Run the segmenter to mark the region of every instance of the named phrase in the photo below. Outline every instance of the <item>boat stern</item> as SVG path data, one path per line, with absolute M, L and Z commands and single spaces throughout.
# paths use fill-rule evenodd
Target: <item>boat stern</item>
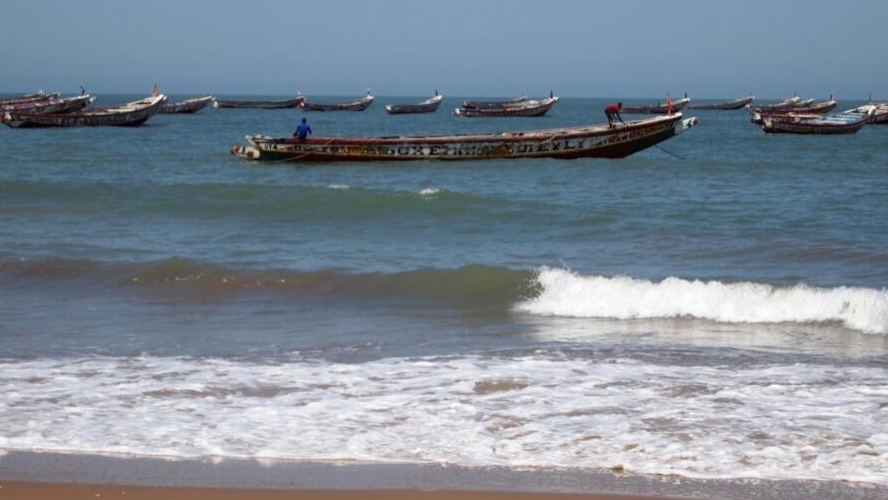
M 251 146 L 236 145 L 231 148 L 231 154 L 239 157 L 244 159 L 258 161 L 261 154 L 259 149 L 255 147 Z
M 267 145 L 271 142 L 278 142 L 278 140 L 269 136 L 260 134 L 261 135 L 244 135 L 245 139 L 249 145 L 233 145 L 230 151 L 231 154 L 244 159 L 255 161 L 266 160 L 271 159 L 274 155 L 264 154 L 263 151 L 267 151 Z

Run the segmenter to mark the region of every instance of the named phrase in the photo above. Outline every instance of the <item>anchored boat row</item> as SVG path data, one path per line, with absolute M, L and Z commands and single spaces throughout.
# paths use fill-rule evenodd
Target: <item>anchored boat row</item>
M 23 110 L 13 109 L 4 109 L 1 122 L 12 128 L 68 127 L 77 126 L 136 126 L 141 125 L 160 110 L 167 97 L 163 94 L 114 106 L 98 107 L 87 107 L 74 111 L 40 111 L 37 107 Z
M 155 85 L 150 97 L 117 105 L 96 107 L 91 105 L 96 99 L 82 90 L 80 95 L 62 98 L 59 93 L 45 93 L 41 92 L 8 98 L 0 99 L 0 121 L 12 128 L 62 127 L 81 126 L 137 126 L 143 124 L 156 113 L 195 113 L 213 101 L 213 96 L 205 96 L 170 104 L 166 96 L 158 92 Z
M 827 101 L 817 102 L 813 99 L 801 99 L 795 95 L 781 101 L 757 107 L 747 107 L 751 122 L 759 124 L 765 133 L 822 134 L 849 134 L 859 132 L 867 123 L 880 124 L 888 123 L 888 103 L 872 103 L 842 112 L 829 114 L 838 104 L 833 95 Z

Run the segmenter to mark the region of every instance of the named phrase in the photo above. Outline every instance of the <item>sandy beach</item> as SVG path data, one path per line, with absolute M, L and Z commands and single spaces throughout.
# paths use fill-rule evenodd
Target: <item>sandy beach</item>
M 754 499 L 807 500 L 813 499 L 852 500 L 884 499 L 887 492 L 881 487 L 838 482 L 798 481 L 730 481 L 702 480 L 672 476 L 650 476 L 625 474 L 618 471 L 583 471 L 525 470 L 499 467 L 471 468 L 407 464 L 345 464 L 302 462 L 259 462 L 251 460 L 170 460 L 147 458 L 130 458 L 23 452 L 11 452 L 0 457 L 0 499 L 69 500 L 107 498 L 185 500 L 218 499 L 245 500 L 261 499 L 408 500 L 498 500 L 503 499 L 532 500 L 654 500 L 659 499 L 734 500 Z
M 161 498 L 168 500 L 251 500 L 259 499 L 321 500 L 478 500 L 644 500 L 652 497 L 594 494 L 557 494 L 501 492 L 448 491 L 398 490 L 295 490 L 196 488 L 143 487 L 133 486 L 41 483 L 2 482 L 0 492 L 0 498 L 6 499 L 81 500 L 101 498 L 117 498 L 131 500 L 151 500 Z
M 509 498 L 523 500 L 616 500 L 652 500 L 665 496 L 578 492 L 573 490 L 585 486 L 570 483 L 578 478 L 530 475 L 495 469 L 483 471 L 435 466 L 393 465 L 351 465 L 312 463 L 260 463 L 253 461 L 175 461 L 138 458 L 122 458 L 14 452 L 0 457 L 0 499 L 71 500 L 105 498 L 187 500 L 216 499 L 245 500 L 251 499 L 416 500 L 458 499 L 463 500 L 497 500 Z M 627 484 L 628 488 L 645 488 L 642 484 Z M 613 488 L 602 482 L 601 488 Z

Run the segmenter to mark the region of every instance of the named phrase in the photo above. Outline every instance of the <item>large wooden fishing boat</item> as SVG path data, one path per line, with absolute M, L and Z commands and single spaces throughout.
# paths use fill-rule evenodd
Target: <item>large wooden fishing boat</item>
M 763 120 L 761 126 L 764 132 L 771 133 L 816 134 L 850 134 L 858 132 L 869 120 L 876 107 L 872 105 L 865 114 L 839 113 L 828 115 L 804 114 L 789 114 L 784 116 L 768 115 L 763 116 Z
M 390 114 L 405 114 L 428 113 L 434 112 L 438 109 L 444 97 L 436 92 L 434 96 L 426 100 L 416 104 L 404 104 L 386 105 L 385 108 L 386 112 Z
M 213 102 L 213 108 L 227 108 L 250 109 L 281 109 L 294 108 L 300 106 L 305 100 L 305 96 L 299 95 L 292 99 L 280 100 L 223 100 L 215 99 Z
M 462 108 L 500 108 L 506 105 L 509 105 L 526 102 L 527 98 L 524 94 L 515 98 L 504 100 L 495 101 L 473 100 L 464 100 L 462 104 Z
M 517 103 L 507 104 L 496 107 L 464 107 L 455 109 L 452 115 L 462 117 L 530 117 L 541 116 L 548 112 L 558 101 L 558 97 L 554 95 L 548 98 L 536 100 L 529 100 Z
M 624 104 L 620 111 L 622 114 L 667 114 L 671 112 L 676 112 L 681 111 L 684 107 L 690 103 L 691 99 L 687 97 L 684 97 L 673 101 L 672 100 L 671 109 L 668 101 L 664 103 L 659 102 L 654 104 L 630 106 Z
M 136 126 L 141 125 L 157 112 L 166 99 L 165 95 L 161 94 L 140 100 L 114 106 L 102 107 L 88 107 L 76 112 L 62 113 L 5 112 L 3 116 L 3 123 L 12 128 L 63 127 L 82 126 Z
M 716 110 L 734 110 L 742 108 L 752 103 L 755 99 L 754 95 L 750 94 L 750 95 L 728 101 L 715 103 L 706 103 L 693 105 L 689 105 L 687 109 Z
M 621 158 L 653 146 L 685 131 L 697 124 L 697 117 L 684 118 L 681 113 L 623 122 L 612 128 L 608 124 L 498 133 L 410 136 L 364 137 L 311 137 L 302 141 L 292 137 L 272 137 L 261 135 L 249 135 L 245 137 L 249 145 L 232 146 L 231 153 L 248 160 L 279 162 L 342 162 L 365 161 L 450 160 L 513 159 L 522 158 L 554 158 L 569 159 L 586 157 Z
M 160 112 L 166 114 L 193 114 L 203 109 L 214 100 L 214 96 L 209 95 L 204 96 L 171 103 L 169 102 L 164 103 L 161 107 Z
M 95 97 L 86 94 L 64 98 L 57 97 L 48 99 L 30 101 L 9 105 L 0 104 L 0 120 L 3 120 L 3 112 L 9 111 L 15 113 L 66 113 L 76 111 L 84 108 L 94 101 Z
M 369 94 L 361 98 L 350 101 L 337 103 L 317 103 L 307 100 L 300 105 L 305 111 L 362 111 L 371 105 L 375 97 Z

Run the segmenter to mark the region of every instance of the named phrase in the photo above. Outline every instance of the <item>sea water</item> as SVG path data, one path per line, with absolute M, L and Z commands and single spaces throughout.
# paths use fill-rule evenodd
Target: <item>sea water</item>
M 249 163 L 228 153 L 246 134 L 291 135 L 301 117 L 307 117 L 316 137 L 515 131 L 604 122 L 605 99 L 564 98 L 543 118 L 469 119 L 449 115 L 463 98 L 447 98 L 435 114 L 389 116 L 383 105 L 423 99 L 382 97 L 365 112 L 313 113 L 296 110 L 206 109 L 195 115 L 157 115 L 140 128 L 0 129 L 0 452 L 36 451 L 145 457 L 410 463 L 577 471 L 606 469 L 693 478 L 845 481 L 888 486 L 888 127 L 870 126 L 848 136 L 764 135 L 744 111 L 685 111 L 701 123 L 687 133 L 625 159 L 515 160 L 306 165 Z M 137 96 L 100 96 L 100 104 Z

